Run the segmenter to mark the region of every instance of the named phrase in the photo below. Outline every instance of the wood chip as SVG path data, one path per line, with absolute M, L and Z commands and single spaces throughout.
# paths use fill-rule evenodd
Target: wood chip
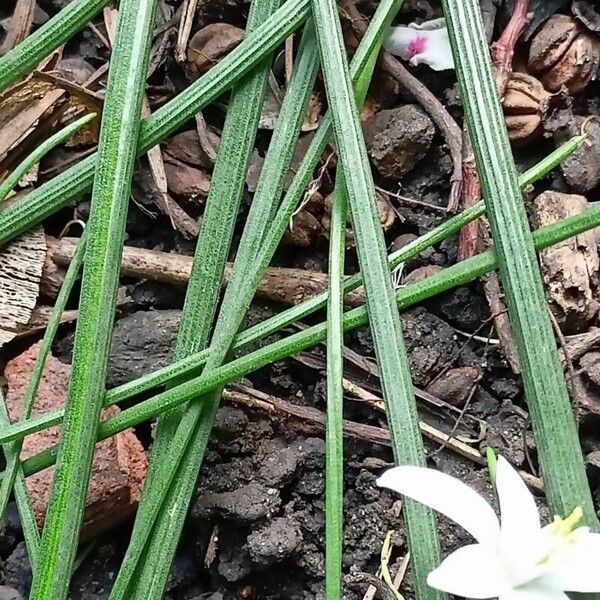
M 31 317 L 36 304 L 39 292 L 41 276 L 47 249 L 43 229 L 39 228 L 18 238 L 0 250 L 0 347 L 13 339 L 21 330 L 25 328 Z

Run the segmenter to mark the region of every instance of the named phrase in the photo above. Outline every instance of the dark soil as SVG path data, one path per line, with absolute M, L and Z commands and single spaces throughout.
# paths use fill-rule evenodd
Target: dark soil
M 324 554 L 324 444 L 321 426 L 315 422 L 253 408 L 227 397 L 221 407 L 165 596 L 174 600 L 310 600 L 323 598 Z M 477 283 L 442 294 L 401 315 L 415 387 L 430 392 L 429 401 L 419 395 L 421 419 L 447 433 L 456 429 L 476 452 L 489 445 L 521 469 L 537 475 L 536 455 L 519 377 L 512 372 L 496 339 L 485 294 Z M 394 212 L 393 223 L 385 228 L 388 244 L 395 250 L 446 219 L 452 162 L 446 144 L 426 113 L 406 91 L 383 86 L 373 91 L 375 116 L 364 126 L 377 183 Z M 394 563 L 406 553 L 399 498 L 376 487 L 376 478 L 393 460 L 389 446 L 348 436 L 345 447 L 344 546 L 345 600 L 362 600 L 367 586 L 356 574 L 376 574 L 382 542 L 388 530 L 394 530 Z M 107 384 L 112 388 L 170 363 L 185 291 L 179 287 L 123 278 Z M 575 335 L 567 337 L 578 388 L 580 433 L 595 496 L 600 502 L 600 438 L 596 430 L 600 407 L 600 353 L 581 336 L 598 325 L 596 314 Z M 240 383 L 299 407 L 325 410 L 325 380 L 323 350 L 318 348 L 301 356 L 271 365 Z M 139 160 L 127 228 L 127 245 L 193 255 L 194 236 L 175 230 L 155 202 L 158 196 L 146 159 Z M 185 128 L 185 132 L 163 145 L 170 158 L 170 194 L 192 219 L 201 218 L 212 163 L 198 146 L 193 120 Z M 99 538 L 75 574 L 71 590 L 73 599 L 98 600 L 107 598 L 130 536 L 129 524 Z M 161 1 L 161 33 L 155 45 L 149 87 L 150 104 L 155 108 L 184 88 L 195 75 L 174 63 L 173 52 L 180 0 Z M 546 136 L 537 143 L 515 152 L 521 170 L 537 162 L 588 115 L 599 113 L 598 82 L 574 99 L 569 97 L 549 120 Z M 31 574 L 15 505 L 10 504 L 0 543 L 0 600 L 27 597 Z M 273 264 L 325 272 L 327 247 L 323 202 L 305 209 L 309 244 L 290 242 L 279 249 Z M 584 194 L 590 202 L 598 198 L 597 145 L 586 154 L 584 149 L 564 167 L 526 191 L 527 199 L 546 189 Z M 345 338 L 354 358 L 346 362 L 346 377 L 370 392 L 380 395 L 370 331 L 364 327 Z M 486 470 L 476 463 L 427 440 L 430 465 L 463 479 L 491 499 Z M 77 72 L 94 70 L 104 63 L 109 53 L 89 28 L 67 43 L 63 61 Z M 192 32 L 209 23 L 226 22 L 243 28 L 248 6 L 240 0 L 210 0 L 200 3 Z M 420 67 L 412 71 L 431 89 L 461 126 L 462 113 L 453 74 Z M 457 261 L 457 237 L 453 237 L 405 264 L 405 276 L 424 268 L 442 268 Z M 356 423 L 385 428 L 385 417 L 367 404 L 348 396 L 344 417 Z M 399 18 L 403 23 L 440 16 L 438 1 L 408 0 Z M 86 196 L 74 209 L 65 210 L 45 222 L 45 233 L 56 236 L 71 218 L 87 219 L 90 201 Z M 82 148 L 63 148 L 50 154 L 42 164 L 40 182 L 70 161 Z M 70 362 L 74 326 L 63 325 L 53 351 L 62 362 Z M 282 309 L 278 305 L 256 301 L 246 318 L 248 326 Z M 441 530 L 446 551 L 465 541 L 464 533 L 442 519 Z M 203 114 L 217 140 L 223 123 L 223 104 L 212 105 Z M 34 23 L 38 26 L 67 2 L 63 0 L 40 0 Z M 251 171 L 258 168 L 270 137 L 269 130 L 261 130 Z M 335 160 L 325 170 L 320 191 L 321 201 L 332 191 Z M 3 361 L 21 352 L 32 340 L 22 340 L 4 349 Z M 135 430 L 148 450 L 153 437 L 150 423 Z M 252 196 L 250 175 L 238 231 L 242 228 Z M 356 252 L 350 247 L 347 258 L 349 272 L 357 270 Z M 9 17 L 14 1 L 0 6 L 0 18 Z M 285 75 L 278 59 L 274 73 L 281 86 Z M 369 15 L 375 2 L 360 2 L 359 7 Z M 410 576 L 404 579 L 403 591 L 411 597 Z M 301 146 L 312 134 L 304 133 Z M 591 135 L 599 137 L 596 123 Z M 101 18 L 95 24 L 104 32 Z

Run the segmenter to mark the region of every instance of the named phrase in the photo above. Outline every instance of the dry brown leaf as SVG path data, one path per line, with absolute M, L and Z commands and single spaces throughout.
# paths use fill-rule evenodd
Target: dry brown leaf
M 199 73 L 206 72 L 244 39 L 244 31 L 236 26 L 226 23 L 212 23 L 199 30 L 190 40 L 187 55 L 188 61 L 194 65 Z
M 8 26 L 6 36 L 0 50 L 0 55 L 4 55 L 22 41 L 29 35 L 33 21 L 36 3 L 36 0 L 18 0 Z
M 600 273 L 600 261 L 598 255 L 598 244 L 600 236 L 596 230 L 590 230 L 553 246 L 540 253 L 541 268 L 546 288 L 546 294 L 552 310 L 564 333 L 576 333 L 586 328 L 588 324 L 598 313 L 599 304 L 596 298 Z M 542 227 L 584 211 L 589 206 L 584 196 L 548 191 L 539 195 L 534 201 L 532 208 L 532 216 L 535 227 Z

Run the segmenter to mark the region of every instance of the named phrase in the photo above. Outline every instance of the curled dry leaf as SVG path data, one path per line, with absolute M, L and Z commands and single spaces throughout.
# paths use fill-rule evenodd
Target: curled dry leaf
M 167 140 L 163 145 L 164 151 L 173 158 L 186 164 L 205 169 L 212 169 L 215 160 L 206 151 L 199 140 L 198 133 L 193 130 L 187 130 L 180 133 Z M 207 128 L 207 135 L 211 135 L 211 141 L 218 147 L 220 139 L 218 135 L 211 130 Z
M 199 30 L 191 39 L 188 48 L 188 61 L 194 65 L 198 73 L 203 73 L 207 71 L 244 39 L 244 31 L 238 27 L 225 23 L 212 23 Z
M 600 262 L 598 254 L 598 245 L 600 234 L 594 229 L 569 239 L 540 252 L 540 262 L 546 289 L 546 294 L 552 310 L 563 332 L 571 334 L 583 330 L 597 314 L 600 307 L 595 297 L 599 281 Z M 533 202 L 532 215 L 535 227 L 540 227 L 548 225 L 560 220 L 583 212 L 587 207 L 587 199 L 581 196 L 548 191 L 539 195 Z
M 300 247 L 309 247 L 314 243 L 321 231 L 321 223 L 312 213 L 307 210 L 302 210 L 293 216 L 291 226 L 286 230 L 282 240 L 284 244 Z
M 25 328 L 31 317 L 38 298 L 41 278 L 46 254 L 46 240 L 42 229 L 38 228 L 18 238 L 0 250 L 0 347 L 12 340 L 21 330 Z
M 477 367 L 471 366 L 466 366 L 448 370 L 437 378 L 426 388 L 426 392 L 456 407 L 463 407 L 467 401 L 474 387 L 481 377 L 481 372 Z
M 208 194 L 210 187 L 210 177 L 203 171 L 173 158 L 167 155 L 164 165 L 169 190 L 174 194 L 192 199 L 199 198 L 205 198 Z
M 577 20 L 569 16 L 561 14 L 556 14 L 551 17 L 540 29 L 533 38 L 529 52 L 528 69 L 538 76 L 548 90 L 555 92 L 565 86 L 570 93 L 576 93 L 582 90 L 596 77 L 600 64 L 600 40 L 598 36 L 588 30 Z
M 526 144 L 539 138 L 543 132 L 542 121 L 548 106 L 550 95 L 544 88 L 540 81 L 530 75 L 522 73 L 513 73 L 508 81 L 502 103 L 509 137 L 512 143 L 517 146 Z

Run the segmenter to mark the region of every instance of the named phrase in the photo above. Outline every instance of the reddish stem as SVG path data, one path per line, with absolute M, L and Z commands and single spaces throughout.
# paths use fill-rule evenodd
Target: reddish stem
M 529 21 L 528 14 L 528 0 L 516 0 L 514 10 L 508 23 L 498 40 L 491 45 L 491 58 L 496 70 L 496 78 L 498 89 L 500 96 L 504 95 L 504 91 L 512 69 L 512 61 L 516 44 L 524 31 Z
M 513 13 L 499 39 L 491 45 L 491 56 L 495 71 L 497 87 L 499 96 L 503 96 L 508 81 L 512 72 L 512 61 L 515 47 L 528 23 L 528 0 L 516 0 Z M 480 198 L 478 177 L 472 159 L 472 153 L 465 131 L 463 157 L 463 185 L 462 204 L 463 208 L 469 207 Z M 458 253 L 459 259 L 463 260 L 472 256 L 476 253 L 478 244 L 479 221 L 475 221 L 462 229 L 459 238 L 459 244 Z

